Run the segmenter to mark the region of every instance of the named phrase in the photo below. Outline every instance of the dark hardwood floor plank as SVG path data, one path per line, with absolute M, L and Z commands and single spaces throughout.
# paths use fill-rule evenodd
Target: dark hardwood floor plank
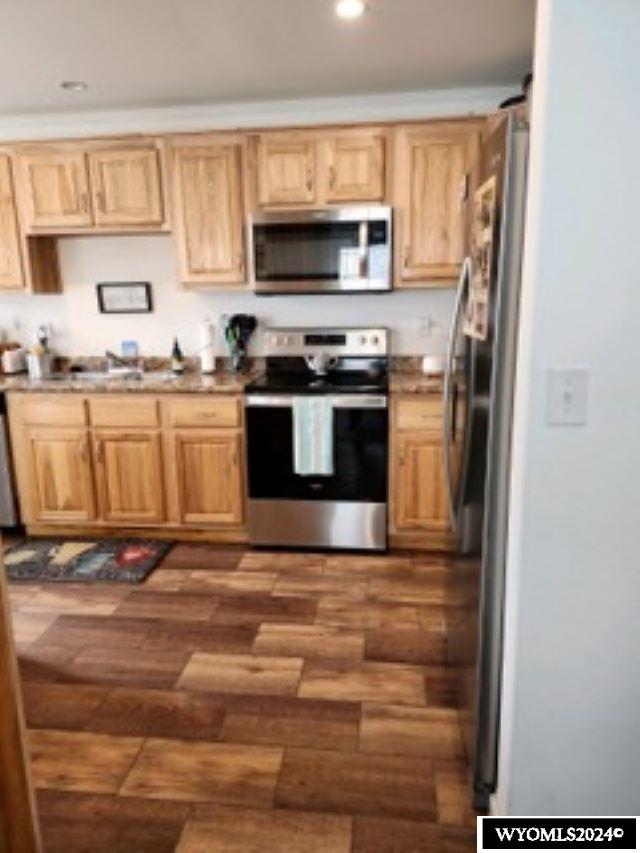
M 172 853 L 175 849 L 189 811 L 189 804 L 120 797 L 45 790 L 41 790 L 36 797 L 45 853 Z
M 415 758 L 305 749 L 292 749 L 286 748 L 274 803 L 279 807 L 343 814 L 385 815 L 421 820 L 432 820 L 436 817 L 435 784 L 432 762 Z
M 476 853 L 476 834 L 475 830 L 446 827 L 437 824 L 404 820 L 363 817 L 354 818 L 352 853 Z
M 77 654 L 72 662 L 65 665 L 58 676 L 58 681 L 92 684 L 127 685 L 164 689 L 172 688 L 189 659 L 189 654 L 183 651 L 109 648 L 111 647 L 90 647 Z
M 22 684 L 24 707 L 27 726 L 31 728 L 62 729 L 78 730 L 83 729 L 109 693 L 107 687 L 69 684 L 41 683 L 24 681 Z
M 91 731 L 119 735 L 212 741 L 217 739 L 221 729 L 225 714 L 223 705 L 212 696 L 175 690 L 115 688 L 110 691 L 103 702 L 85 722 L 85 728 Z

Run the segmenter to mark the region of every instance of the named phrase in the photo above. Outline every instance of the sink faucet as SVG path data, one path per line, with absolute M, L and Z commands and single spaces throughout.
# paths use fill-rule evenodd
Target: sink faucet
M 107 372 L 111 374 L 134 376 L 141 376 L 143 372 L 143 368 L 140 359 L 136 359 L 134 363 L 116 354 L 109 350 L 104 353 L 107 359 Z

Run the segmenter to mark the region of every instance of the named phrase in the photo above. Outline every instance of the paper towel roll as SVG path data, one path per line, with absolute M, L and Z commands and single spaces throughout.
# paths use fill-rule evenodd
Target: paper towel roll
M 210 320 L 206 319 L 200 324 L 199 337 L 199 352 L 201 373 L 211 373 L 215 372 L 215 326 Z

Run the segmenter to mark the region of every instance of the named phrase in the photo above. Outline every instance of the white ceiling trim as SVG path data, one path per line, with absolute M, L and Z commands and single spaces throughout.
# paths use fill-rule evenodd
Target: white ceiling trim
M 76 137 L 109 134 L 178 132 L 238 128 L 320 124 L 324 123 L 392 121 L 483 114 L 494 111 L 500 101 L 518 91 L 521 85 L 517 82 L 512 86 L 418 91 L 399 93 L 352 96 L 322 97 L 303 99 L 134 109 L 0 115 L 0 139 L 7 141 L 59 137 Z

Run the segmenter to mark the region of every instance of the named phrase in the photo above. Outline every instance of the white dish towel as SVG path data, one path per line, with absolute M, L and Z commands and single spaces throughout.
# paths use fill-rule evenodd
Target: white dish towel
M 330 476 L 334 474 L 333 429 L 333 406 L 330 396 L 318 395 L 320 396 L 299 396 L 294 398 L 293 413 L 294 471 L 299 476 Z

